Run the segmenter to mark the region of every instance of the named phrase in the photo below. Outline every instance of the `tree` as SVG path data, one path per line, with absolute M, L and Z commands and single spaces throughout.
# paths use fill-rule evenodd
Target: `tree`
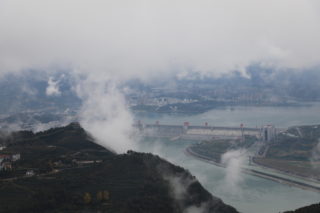
M 110 193 L 106 190 L 102 191 L 98 191 L 97 194 L 97 200 L 101 202 L 102 201 L 108 201 L 110 197 Z
M 106 201 L 109 200 L 110 196 L 110 193 L 106 190 L 105 189 L 102 193 L 102 200 Z
M 91 194 L 87 192 L 86 192 L 83 197 L 84 203 L 86 204 L 90 204 L 92 199 Z
M 103 199 L 103 195 L 102 191 L 98 191 L 96 196 L 98 201 L 101 202 Z

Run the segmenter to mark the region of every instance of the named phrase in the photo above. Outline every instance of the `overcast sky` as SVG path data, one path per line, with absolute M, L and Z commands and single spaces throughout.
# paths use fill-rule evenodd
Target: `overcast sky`
M 16 71 L 33 68 L 46 68 L 54 66 L 63 66 L 85 73 L 92 73 L 96 76 L 121 77 L 131 77 L 157 75 L 160 73 L 191 69 L 201 72 L 221 73 L 236 69 L 243 69 L 249 64 L 257 62 L 274 66 L 300 69 L 320 64 L 320 0 L 182 0 L 39 0 L 0 0 L 0 72 Z
M 94 136 L 100 144 L 120 152 L 135 148 L 130 136 L 132 129 L 133 117 L 127 107 L 123 95 L 116 89 L 117 81 L 126 80 L 133 77 L 146 79 L 171 74 L 182 76 L 186 71 L 191 70 L 203 73 L 221 74 L 235 70 L 245 71 L 245 67 L 253 63 L 282 68 L 293 68 L 299 70 L 320 65 L 320 0 L 314 0 L 156 0 L 0 0 L 0 75 L 9 72 L 18 72 L 28 69 L 53 70 L 58 67 L 70 70 L 74 73 L 88 76 L 78 82 L 75 88 L 78 95 L 83 101 L 79 114 L 81 125 Z M 48 82 L 47 95 L 60 95 L 57 80 L 49 77 Z

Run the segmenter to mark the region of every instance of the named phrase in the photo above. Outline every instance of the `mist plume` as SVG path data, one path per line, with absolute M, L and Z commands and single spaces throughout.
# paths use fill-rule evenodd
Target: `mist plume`
M 79 117 L 80 115 L 80 124 L 90 133 L 94 136 L 99 144 L 107 148 L 120 153 L 126 152 L 127 150 L 135 148 L 134 141 L 131 137 L 133 133 L 132 123 L 133 125 L 133 118 L 127 107 L 125 99 L 114 84 L 109 85 L 99 82 L 85 82 L 79 86 L 78 91 L 79 96 L 83 98 L 83 104 L 80 110 Z
M 225 184 L 226 190 L 232 194 L 237 195 L 241 192 L 241 186 L 240 186 L 243 182 L 244 180 L 242 172 L 242 168 L 246 161 L 247 157 L 246 150 L 241 149 L 239 150 L 232 150 L 227 152 L 222 155 L 221 160 L 222 164 L 226 165 L 226 169 Z

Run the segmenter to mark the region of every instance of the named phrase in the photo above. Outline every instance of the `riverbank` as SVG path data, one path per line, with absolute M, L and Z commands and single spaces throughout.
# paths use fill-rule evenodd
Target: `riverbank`
M 269 171 L 264 168 L 258 168 L 260 167 L 254 168 L 250 167 L 247 168 L 243 167 L 241 171 L 247 174 L 252 175 L 270 180 L 283 184 L 296 187 L 307 190 L 318 192 L 320 193 L 320 183 L 308 182 L 304 181 L 306 180 L 298 179 L 297 177 L 293 177 L 286 175 L 274 172 L 275 171 Z M 199 154 L 195 152 L 189 147 L 187 147 L 184 152 L 187 155 L 193 157 L 197 159 L 213 165 L 225 168 L 226 167 L 222 164 L 217 162 L 205 156 Z
M 298 171 L 294 169 L 296 168 L 290 168 L 291 164 L 290 166 L 287 162 L 282 165 L 282 167 L 277 166 L 277 167 L 270 164 L 269 165 L 263 164 L 256 160 L 262 160 L 262 159 L 254 157 L 253 157 L 251 162 L 252 164 L 264 169 L 270 170 L 276 172 L 296 178 L 305 180 L 311 182 L 320 183 L 319 175 L 312 175 L 312 172 L 311 175 L 308 171 L 304 172 L 302 171 L 296 172 Z M 307 164 L 309 167 L 308 169 L 308 167 L 304 165 L 304 170 L 308 170 L 314 169 L 313 167 Z M 274 164 L 274 165 L 278 165 L 276 161 Z M 301 162 L 293 162 L 297 164 Z

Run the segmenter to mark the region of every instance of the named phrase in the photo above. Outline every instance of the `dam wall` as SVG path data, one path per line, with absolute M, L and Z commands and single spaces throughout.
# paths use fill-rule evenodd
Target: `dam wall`
M 231 138 L 229 139 L 242 137 L 245 135 L 249 135 L 259 137 L 261 136 L 261 128 L 249 128 L 233 127 L 205 126 L 173 125 L 148 124 L 136 124 L 135 127 L 139 129 L 140 133 L 144 136 L 149 137 L 164 137 L 174 139 L 198 140 L 209 140 L 213 138 Z
M 165 137 L 170 138 L 180 136 L 184 134 L 185 132 L 183 126 L 169 125 L 160 125 L 156 126 L 150 125 L 146 125 L 145 127 L 139 128 L 142 135 L 152 137 Z

